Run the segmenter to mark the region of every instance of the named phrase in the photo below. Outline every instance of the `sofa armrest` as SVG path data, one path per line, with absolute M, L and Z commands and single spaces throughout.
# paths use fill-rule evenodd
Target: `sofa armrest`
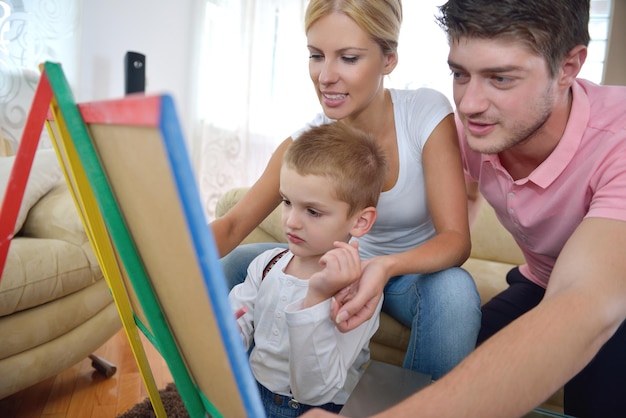
M 65 181 L 61 181 L 55 186 L 34 205 L 30 210 L 20 233 L 21 236 L 33 238 L 39 238 L 56 239 L 69 242 L 75 245 L 82 245 L 88 241 L 88 239 L 74 201 Z
M 242 241 L 242 244 L 260 242 L 277 242 L 286 243 L 286 239 L 282 231 L 281 222 L 281 207 L 279 206 L 258 226 Z M 221 196 L 216 205 L 215 216 L 220 217 L 227 213 L 243 196 L 249 189 L 248 187 L 229 189 L 225 194 Z

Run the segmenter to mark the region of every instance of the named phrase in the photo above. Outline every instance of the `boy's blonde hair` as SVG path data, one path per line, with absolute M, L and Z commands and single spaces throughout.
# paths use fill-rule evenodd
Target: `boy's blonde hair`
M 333 182 L 336 197 L 349 205 L 348 217 L 367 207 L 376 207 L 385 179 L 387 171 L 387 163 L 382 151 L 372 136 L 358 129 L 349 126 L 341 122 L 335 122 L 311 128 L 306 131 L 288 147 L 282 163 L 302 176 L 313 175 L 326 177 Z

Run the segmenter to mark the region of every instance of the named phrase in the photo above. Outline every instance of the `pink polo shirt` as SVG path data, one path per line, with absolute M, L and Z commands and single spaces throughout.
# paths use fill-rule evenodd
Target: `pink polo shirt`
M 500 221 L 513 236 L 525 255 L 526 264 L 520 266 L 521 273 L 531 281 L 545 288 L 558 255 L 570 236 L 585 217 L 598 217 L 626 221 L 626 87 L 600 86 L 579 78 L 573 86 L 573 103 L 568 123 L 562 139 L 549 157 L 527 177 L 514 181 L 502 166 L 497 154 L 482 154 L 471 151 L 467 145 L 466 138 L 461 125 L 457 123 L 466 176 L 479 182 L 479 191 L 493 207 Z

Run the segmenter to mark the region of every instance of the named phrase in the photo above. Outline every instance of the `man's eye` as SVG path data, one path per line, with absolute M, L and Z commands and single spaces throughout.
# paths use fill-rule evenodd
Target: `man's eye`
M 462 82 L 467 81 L 468 77 L 466 74 L 460 72 L 454 71 L 452 71 L 451 74 L 455 82 Z

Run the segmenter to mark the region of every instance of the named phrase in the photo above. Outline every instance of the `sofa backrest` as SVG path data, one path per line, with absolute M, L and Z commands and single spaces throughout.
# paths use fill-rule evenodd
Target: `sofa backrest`
M 483 201 L 477 218 L 471 228 L 471 235 L 472 245 L 471 258 L 500 262 L 509 264 L 518 265 L 525 263 L 523 254 L 510 233 L 503 227 L 497 218 L 493 209 L 487 202 Z

